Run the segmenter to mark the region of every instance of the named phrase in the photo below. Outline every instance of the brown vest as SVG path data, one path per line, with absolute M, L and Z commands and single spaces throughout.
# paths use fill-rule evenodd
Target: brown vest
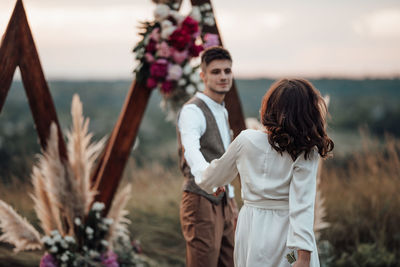
M 223 143 L 215 118 L 211 111 L 208 107 L 206 103 L 197 97 L 193 97 L 185 104 L 195 104 L 203 113 L 205 117 L 206 121 L 206 129 L 204 133 L 200 139 L 200 150 L 204 157 L 207 162 L 210 162 L 215 159 L 220 158 L 224 154 L 225 150 Z M 201 195 L 205 197 L 213 203 L 218 205 L 224 197 L 225 193 L 221 193 L 217 197 L 211 194 L 208 194 L 198 186 L 195 182 L 189 166 L 186 161 L 184 157 L 184 148 L 182 145 L 180 133 L 177 127 L 178 147 L 179 145 L 178 152 L 180 161 L 179 162 L 180 168 L 185 178 L 183 185 L 183 190 Z M 179 114 L 178 117 L 179 120 Z

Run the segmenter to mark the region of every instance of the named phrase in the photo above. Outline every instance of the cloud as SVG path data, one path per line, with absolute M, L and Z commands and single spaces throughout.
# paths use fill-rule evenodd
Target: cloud
M 361 36 L 376 38 L 400 38 L 400 9 L 382 9 L 369 14 L 365 15 L 358 19 L 353 22 L 353 28 L 355 32 Z

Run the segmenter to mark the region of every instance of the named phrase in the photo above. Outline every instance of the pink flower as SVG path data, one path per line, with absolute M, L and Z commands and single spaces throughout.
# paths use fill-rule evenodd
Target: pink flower
M 164 94 L 168 94 L 172 91 L 173 87 L 173 82 L 171 81 L 167 81 L 169 80 L 165 81 L 162 84 L 161 90 Z
M 202 45 L 197 45 L 193 43 L 191 47 L 189 48 L 189 52 L 192 57 L 198 57 L 201 51 L 205 50 L 204 49 Z
M 152 89 L 156 87 L 157 85 L 157 80 L 151 77 L 147 79 L 146 83 L 146 87 L 150 89 Z
M 188 50 L 179 51 L 174 49 L 173 48 L 172 56 L 174 61 L 178 64 L 180 64 L 185 61 L 188 57 Z
M 57 263 L 53 256 L 50 254 L 46 253 L 41 259 L 40 263 L 40 267 L 57 267 Z
M 193 34 L 197 32 L 199 27 L 198 26 L 198 22 L 189 16 L 188 15 L 182 23 L 182 28 L 187 30 L 189 34 Z
M 167 58 L 170 57 L 171 53 L 170 51 L 170 47 L 168 45 L 164 40 L 162 43 L 157 45 L 157 54 L 159 57 L 163 57 Z
M 156 51 L 156 43 L 157 45 L 156 41 L 155 41 L 152 39 L 150 39 L 150 40 L 145 49 L 146 49 L 146 52 L 153 53 Z
M 151 53 L 145 53 L 145 58 L 148 63 L 150 63 L 154 62 L 155 58 L 154 57 Z
M 204 42 L 205 40 L 204 47 L 205 48 L 206 48 L 214 46 L 218 46 L 220 45 L 219 38 L 217 34 L 207 33 L 206 33 L 204 37 Z
M 175 48 L 180 51 L 183 51 L 187 45 L 191 40 L 191 37 L 187 30 L 183 28 L 181 28 L 176 30 L 170 35 L 169 40 L 171 45 Z
M 108 251 L 107 253 L 102 255 L 101 257 L 102 263 L 105 267 L 119 267 L 119 264 L 117 260 L 118 258 L 117 254 L 116 254 L 112 251 Z
M 159 59 L 153 63 L 150 67 L 150 73 L 154 78 L 159 79 L 166 77 L 168 69 L 168 61 L 164 59 Z
M 171 64 L 168 69 L 168 73 L 167 80 L 172 80 L 176 81 L 180 79 L 182 75 L 183 71 L 181 67 L 181 66 L 174 64 L 176 65 L 173 65 Z
M 154 28 L 150 34 L 150 39 L 155 40 L 153 41 L 158 42 L 160 39 L 160 28 Z

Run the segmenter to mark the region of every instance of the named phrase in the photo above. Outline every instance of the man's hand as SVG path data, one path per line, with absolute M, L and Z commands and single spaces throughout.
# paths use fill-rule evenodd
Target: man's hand
M 216 191 L 216 192 L 213 193 L 213 195 L 217 197 L 218 195 L 224 192 L 225 192 L 225 187 L 221 186 L 223 187 L 218 187 Z
M 228 204 L 230 209 L 231 209 L 232 214 L 234 222 L 234 228 L 236 229 L 237 222 L 238 216 L 239 211 L 238 210 L 237 204 L 235 198 L 229 198 Z

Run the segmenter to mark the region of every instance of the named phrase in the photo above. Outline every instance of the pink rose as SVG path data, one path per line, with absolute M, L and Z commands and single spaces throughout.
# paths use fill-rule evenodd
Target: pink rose
M 174 61 L 178 64 L 180 64 L 185 61 L 188 57 L 188 50 L 180 51 L 173 49 L 172 56 Z
M 160 39 L 160 28 L 154 28 L 150 34 L 150 38 L 156 42 L 158 42 Z
M 151 77 L 147 79 L 146 83 L 146 87 L 150 89 L 152 89 L 156 87 L 157 85 L 157 80 Z
M 154 57 L 151 53 L 145 53 L 145 58 L 148 63 L 150 63 L 154 62 L 155 58 Z
M 189 48 L 189 52 L 192 57 L 198 57 L 201 51 L 205 50 L 204 49 L 202 45 L 197 45 L 193 43 L 191 47 Z
M 163 59 L 159 59 L 153 63 L 150 67 L 150 73 L 154 78 L 158 79 L 166 77 L 168 69 L 168 64 L 167 60 Z
M 170 94 L 168 93 L 172 92 L 173 86 L 173 82 L 171 81 L 167 81 L 169 80 L 165 81 L 162 83 L 161 90 L 164 94 Z
M 204 42 L 204 48 L 206 48 L 214 46 L 219 46 L 220 44 L 219 40 L 219 36 L 217 34 L 207 33 L 206 33 L 204 37 L 205 44 Z
M 162 43 L 157 45 L 157 54 L 159 57 L 163 57 L 166 58 L 170 57 L 171 54 L 169 45 L 164 41 Z
M 188 15 L 182 23 L 182 28 L 186 29 L 187 30 L 189 34 L 193 34 L 197 32 L 199 27 L 198 26 L 198 22 L 189 16 Z
M 167 80 L 172 80 L 176 81 L 180 79 L 182 75 L 183 71 L 181 67 L 182 66 L 177 65 L 173 65 L 171 64 L 168 69 L 168 73 Z

